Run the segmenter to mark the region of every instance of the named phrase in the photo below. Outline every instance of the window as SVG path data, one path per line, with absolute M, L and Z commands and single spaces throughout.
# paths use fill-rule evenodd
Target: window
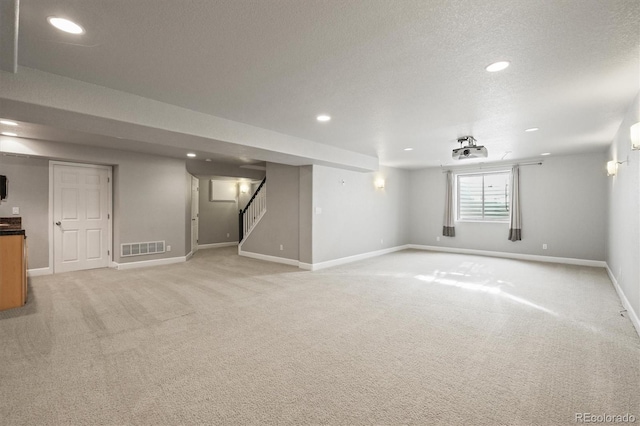
M 461 221 L 509 221 L 509 190 L 510 172 L 496 172 L 494 173 L 462 174 L 457 175 L 457 219 Z

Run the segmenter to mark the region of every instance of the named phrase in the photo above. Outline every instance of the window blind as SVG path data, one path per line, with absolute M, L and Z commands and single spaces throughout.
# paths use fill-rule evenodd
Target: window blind
M 472 220 L 505 221 L 509 219 L 509 172 L 499 172 L 497 173 L 489 173 L 462 175 L 457 175 L 457 196 L 458 220 Z

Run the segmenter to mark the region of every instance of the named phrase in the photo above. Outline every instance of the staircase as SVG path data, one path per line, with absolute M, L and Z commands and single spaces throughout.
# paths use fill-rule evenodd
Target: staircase
M 266 176 L 260 184 L 253 195 L 245 208 L 239 211 L 239 245 L 241 245 L 243 241 L 251 232 L 264 215 L 266 212 Z

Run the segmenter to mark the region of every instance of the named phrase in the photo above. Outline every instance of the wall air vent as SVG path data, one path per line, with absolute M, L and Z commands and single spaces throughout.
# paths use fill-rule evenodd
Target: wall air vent
M 121 257 L 137 256 L 142 255 L 147 255 L 161 253 L 165 253 L 165 241 L 154 241 L 156 242 L 129 243 L 121 244 Z

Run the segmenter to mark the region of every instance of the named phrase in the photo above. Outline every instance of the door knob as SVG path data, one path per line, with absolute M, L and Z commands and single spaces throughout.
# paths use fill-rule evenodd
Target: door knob
M 59 221 L 58 220 L 55 224 L 58 226 L 61 226 L 61 222 Z

